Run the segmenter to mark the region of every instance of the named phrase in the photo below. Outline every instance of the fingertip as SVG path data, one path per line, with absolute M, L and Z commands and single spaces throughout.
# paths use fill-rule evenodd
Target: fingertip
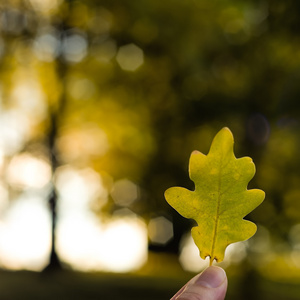
M 227 278 L 225 270 L 220 267 L 216 266 L 210 266 L 202 272 L 195 282 L 195 284 L 210 288 L 216 288 L 220 286 Z
M 201 273 L 188 282 L 172 299 L 180 299 L 184 300 L 191 299 L 204 300 L 209 299 L 220 300 L 224 300 L 226 294 L 227 288 L 227 276 L 225 270 L 220 267 L 216 266 L 210 266 Z

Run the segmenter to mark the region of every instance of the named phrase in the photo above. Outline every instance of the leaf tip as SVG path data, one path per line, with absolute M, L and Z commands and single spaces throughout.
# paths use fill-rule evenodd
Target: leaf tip
M 220 131 L 220 133 L 222 133 L 230 135 L 232 138 L 233 140 L 233 135 L 232 131 L 228 128 L 230 127 L 223 127 Z
M 201 152 L 197 150 L 193 150 L 195 151 L 192 151 L 191 155 L 195 155 L 201 153 Z
M 215 140 L 222 139 L 226 138 L 231 140 L 235 139 L 233 137 L 233 134 L 231 130 L 227 127 L 223 127 L 216 135 L 214 139 Z

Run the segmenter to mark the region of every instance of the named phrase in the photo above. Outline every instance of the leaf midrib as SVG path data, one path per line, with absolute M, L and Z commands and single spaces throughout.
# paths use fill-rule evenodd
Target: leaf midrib
M 223 159 L 221 159 L 221 162 L 219 172 L 218 184 L 217 199 L 217 205 L 216 216 L 215 225 L 214 229 L 212 246 L 211 251 L 210 261 L 210 265 L 212 265 L 214 259 L 215 259 L 214 255 L 214 251 L 216 242 L 218 228 L 219 222 L 220 212 L 221 194 L 222 196 L 221 189 L 221 181 L 222 175 L 221 177 L 222 163 Z

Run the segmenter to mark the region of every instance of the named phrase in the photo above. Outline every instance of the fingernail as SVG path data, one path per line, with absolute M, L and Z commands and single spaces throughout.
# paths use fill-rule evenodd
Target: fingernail
M 197 279 L 195 283 L 198 285 L 199 285 L 210 288 L 216 288 L 220 286 L 224 281 L 226 279 L 226 275 L 225 271 L 221 268 L 216 266 L 212 266 L 210 267 L 209 267 L 202 273 L 200 275 Z

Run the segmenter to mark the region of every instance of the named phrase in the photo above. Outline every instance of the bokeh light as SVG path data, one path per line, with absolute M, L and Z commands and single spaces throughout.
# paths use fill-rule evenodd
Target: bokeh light
M 77 212 L 65 217 L 59 221 L 57 232 L 57 241 L 58 253 L 63 261 L 74 269 L 82 271 L 99 271 L 122 272 L 129 272 L 140 268 L 147 261 L 147 231 L 144 222 L 136 218 L 127 219 L 119 218 L 103 224 L 98 218 L 92 215 L 85 214 Z
M 112 188 L 111 195 L 114 201 L 117 205 L 124 206 L 128 206 L 138 199 L 139 193 L 138 187 L 134 183 L 127 179 L 122 179 L 115 182 Z
M 166 244 L 173 238 L 173 225 L 171 221 L 170 221 L 166 218 L 162 216 L 157 217 L 153 218 L 149 221 L 148 228 L 148 234 L 150 239 L 152 243 L 157 244 L 165 245 Z
M 34 52 L 39 59 L 43 61 L 50 62 L 52 61 L 59 55 L 60 51 L 60 42 L 54 29 L 52 28 L 47 28 L 43 30 L 41 30 L 41 31 L 34 41 L 33 46 L 33 48 Z
M 62 2 L 62 0 L 28 0 L 35 9 L 44 13 L 48 13 L 57 8 Z
M 13 157 L 7 169 L 7 182 L 11 185 L 15 187 L 22 188 L 42 188 L 46 186 L 50 182 L 51 178 L 51 168 L 48 162 L 40 158 L 34 157 L 28 153 L 24 153 Z
M 197 273 L 205 269 L 209 263 L 209 257 L 204 260 L 200 257 L 199 252 L 199 250 L 195 244 L 191 235 L 192 234 L 188 234 L 182 238 L 181 243 L 181 250 L 179 258 L 179 260 L 184 270 Z
M 148 244 L 147 233 L 147 229 L 144 221 L 143 221 L 135 217 L 133 218 L 111 220 L 111 223 L 106 224 L 103 235 L 102 244 L 102 248 L 100 256 L 102 260 L 103 267 L 102 268 L 107 271 L 126 272 L 137 270 L 142 267 L 147 260 Z
M 116 59 L 122 69 L 128 71 L 134 71 L 140 67 L 143 64 L 144 60 L 144 56 L 143 52 L 139 47 L 134 44 L 129 44 L 120 47 L 117 54 Z
M 49 255 L 51 244 L 51 225 L 50 214 L 42 195 L 32 193 L 28 192 L 19 198 L 14 200 L 14 203 L 8 208 L 4 214 L 2 212 L 2 219 L 0 225 L 0 265 L 5 268 L 16 270 L 20 270 L 24 269 L 36 271 L 41 271 L 49 263 Z
M 59 204 L 57 231 L 57 247 L 58 253 L 63 261 L 75 269 L 83 271 L 91 271 L 100 270 L 104 271 L 125 272 L 131 271 L 139 268 L 146 262 L 147 256 L 147 231 L 145 223 L 134 214 L 130 217 L 116 217 L 109 221 L 105 222 L 91 212 L 91 206 L 97 198 L 103 205 L 107 202 L 108 192 L 102 184 L 102 180 L 98 173 L 91 169 L 75 170 L 68 166 L 58 168 L 56 176 L 56 184 L 59 194 L 60 199 Z M 126 189 L 131 182 L 125 181 L 125 185 L 120 184 Z
M 72 33 L 64 37 L 64 38 L 62 42 L 62 53 L 67 61 L 76 63 L 79 62 L 86 56 L 87 52 L 87 42 L 84 36 L 81 35 L 76 33 Z

